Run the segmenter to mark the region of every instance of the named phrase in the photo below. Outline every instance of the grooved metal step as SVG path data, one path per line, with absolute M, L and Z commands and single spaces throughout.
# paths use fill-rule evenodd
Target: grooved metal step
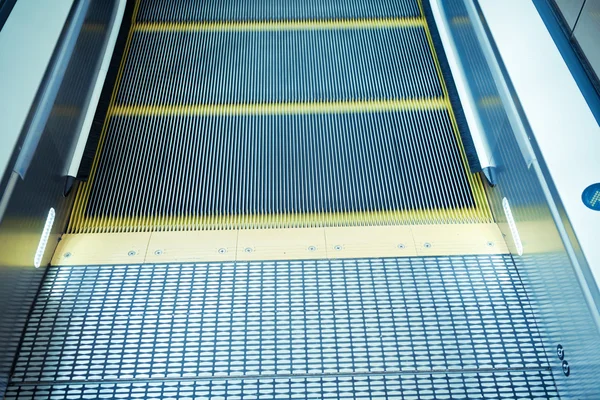
M 171 27 L 165 32 L 135 31 L 116 101 L 117 105 L 178 104 L 240 104 L 323 101 L 441 98 L 443 93 L 427 38 L 423 27 L 409 27 L 370 29 L 352 29 L 351 21 L 341 29 L 318 29 L 319 23 L 310 25 L 304 29 L 285 30 L 285 26 L 277 25 L 277 30 L 253 30 L 229 31 L 209 30 L 197 32 L 177 31 L 177 27 Z
M 361 387 L 403 396 L 435 386 L 435 390 L 482 391 L 513 399 L 525 387 L 543 399 L 553 394 L 552 380 L 531 304 L 509 256 L 484 256 L 324 261 L 211 263 L 205 264 L 51 267 L 29 319 L 12 378 L 11 399 L 30 390 L 57 394 L 81 390 L 126 391 L 179 390 L 235 396 L 242 385 L 252 389 L 241 398 L 259 398 L 263 390 L 279 390 L 292 394 L 296 385 L 311 393 L 315 384 L 330 388 L 333 398 Z
M 269 220 L 300 221 L 280 228 L 406 224 L 489 223 L 492 219 L 480 177 L 470 173 L 461 134 L 428 24 L 419 1 L 335 2 L 217 2 L 159 2 L 137 0 L 128 41 L 89 181 L 80 185 L 68 233 L 149 232 L 173 229 L 173 221 L 189 230 L 238 229 L 250 218 L 254 228 L 270 228 Z
M 373 1 L 355 0 L 331 0 L 327 1 L 317 0 L 257 0 L 247 1 L 225 0 L 144 0 L 140 5 L 137 21 L 179 21 L 200 20 L 217 21 L 280 20 L 303 19 L 309 20 L 316 19 L 379 18 L 406 16 L 419 16 L 420 12 L 417 0 L 377 0 Z
M 411 223 L 436 223 L 435 219 L 419 210 L 436 209 L 440 220 L 450 223 L 459 221 L 488 222 L 490 217 L 477 205 L 465 174 L 448 113 L 441 111 L 408 111 L 373 113 L 235 116 L 145 117 L 112 117 L 105 149 L 100 159 L 97 180 L 89 198 L 86 216 L 97 219 L 96 229 L 91 221 L 86 224 L 91 231 L 116 231 L 120 224 L 100 220 L 109 216 L 113 220 L 128 218 L 127 229 L 141 231 L 152 229 L 158 219 L 180 216 L 183 224 L 203 226 L 202 221 L 220 215 L 231 216 L 230 224 L 240 224 L 248 215 L 295 214 L 317 214 L 305 222 L 307 226 L 327 225 L 325 214 L 344 212 L 362 212 L 365 216 L 359 223 L 389 224 L 402 220 Z M 75 218 L 71 226 L 78 226 L 80 221 Z

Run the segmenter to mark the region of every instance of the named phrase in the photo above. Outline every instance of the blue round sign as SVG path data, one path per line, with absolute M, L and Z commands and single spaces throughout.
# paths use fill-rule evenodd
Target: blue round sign
M 582 194 L 582 200 L 585 205 L 589 208 L 596 211 L 600 211 L 600 183 L 596 183 L 591 185 L 584 190 Z

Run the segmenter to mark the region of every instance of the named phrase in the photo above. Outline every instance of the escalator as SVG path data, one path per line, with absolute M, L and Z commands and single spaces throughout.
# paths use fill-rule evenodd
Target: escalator
M 184 2 L 162 7 L 151 2 L 141 2 L 130 33 L 127 51 L 109 109 L 109 118 L 100 141 L 101 150 L 88 183 L 79 192 L 68 233 L 133 232 L 176 230 L 233 229 L 250 225 L 254 228 L 447 223 L 452 222 L 492 222 L 479 176 L 469 174 L 455 116 L 427 23 L 416 1 L 406 1 L 380 9 L 378 5 L 297 3 L 282 6 L 265 4 L 246 12 L 224 5 L 186 7 Z M 207 13 L 192 18 L 191 12 Z
M 6 399 L 188 399 L 325 399 L 486 399 L 559 398 L 544 341 L 538 302 L 529 300 L 530 277 L 520 273 L 492 213 L 469 131 L 428 2 L 419 0 L 375 1 L 185 1 L 137 0 L 132 3 L 127 37 L 99 137 L 88 180 L 79 184 L 70 220 L 32 307 L 10 379 Z

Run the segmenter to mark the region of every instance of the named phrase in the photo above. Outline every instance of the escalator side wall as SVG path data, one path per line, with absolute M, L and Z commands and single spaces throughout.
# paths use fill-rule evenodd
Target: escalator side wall
M 531 301 L 537 305 L 540 315 L 532 316 L 540 321 L 546 350 L 552 367 L 559 392 L 563 398 L 592 399 L 600 398 L 600 387 L 597 382 L 600 371 L 600 336 L 573 265 L 557 229 L 536 173 L 525 165 L 515 139 L 507 128 L 507 136 L 499 138 L 496 155 L 502 158 L 502 167 L 498 174 L 498 186 L 487 190 L 493 213 L 512 250 L 515 262 L 524 282 L 528 283 L 527 291 Z M 511 209 L 525 252 L 519 257 L 513 244 L 509 226 L 502 205 L 503 197 L 511 201 Z M 557 355 L 558 344 L 566 350 L 565 359 L 570 365 L 570 377 L 565 376 L 562 370 L 562 362 Z
M 562 398 L 593 399 L 600 398 L 598 379 L 600 372 L 600 336 L 579 279 L 557 228 L 537 175 L 532 168 L 528 169 L 521 155 L 518 145 L 510 128 L 506 127 L 505 135 L 499 136 L 495 154 L 500 163 L 497 187 L 487 190 L 493 212 L 501 230 L 506 236 L 508 244 L 512 247 L 515 262 L 524 282 L 528 282 L 527 291 L 540 312 L 536 317 L 543 328 L 542 336 L 545 340 L 545 348 L 552 365 L 557 386 Z M 503 210 L 502 198 L 509 199 L 513 216 L 525 250 L 523 256 L 518 256 L 513 244 L 509 226 Z M 566 350 L 565 359 L 570 365 L 570 377 L 565 376 L 562 369 L 562 362 L 557 355 L 558 344 Z
M 487 187 L 488 196 L 493 213 L 511 248 L 516 265 L 527 286 L 527 292 L 540 313 L 531 317 L 539 321 L 546 350 L 561 397 L 583 399 L 600 399 L 600 386 L 597 381 L 600 371 L 600 337 L 594 319 L 594 314 L 587 306 L 586 296 L 558 230 L 538 175 L 533 168 L 528 167 L 504 107 L 501 102 L 501 95 L 494 82 L 494 76 L 487 63 L 469 19 L 463 0 L 443 1 L 444 9 L 467 80 L 475 99 L 476 108 L 492 151 L 497 173 L 497 187 Z M 508 198 L 524 250 L 523 256 L 518 256 L 503 208 L 503 198 Z M 557 351 L 558 344 L 565 349 L 564 360 L 569 363 L 570 377 L 565 376 Z M 537 154 L 537 159 L 542 160 L 541 154 Z
M 24 180 L 18 180 L 9 201 L 0 226 L 0 398 L 3 398 L 24 325 L 52 254 L 67 223 L 74 199 L 73 190 L 67 198 L 63 194 L 66 179 L 65 174 L 73 147 L 78 137 L 81 121 L 86 109 L 86 104 L 96 79 L 103 48 L 110 31 L 108 27 L 113 17 L 117 1 L 91 0 L 80 36 L 77 41 L 47 123 L 29 169 Z M 34 268 L 34 257 L 50 208 L 54 208 L 56 216 L 40 268 Z M 38 34 L 43 34 L 43 28 L 39 28 Z

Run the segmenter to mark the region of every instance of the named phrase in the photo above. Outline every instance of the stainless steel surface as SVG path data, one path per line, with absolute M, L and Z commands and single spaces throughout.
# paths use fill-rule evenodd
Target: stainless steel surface
M 355 101 L 360 100 L 416 99 L 439 98 L 444 95 L 424 28 L 420 27 L 391 28 L 284 30 L 172 32 L 136 32 L 133 36 L 126 69 L 119 88 L 115 104 L 140 106 L 149 105 L 214 104 L 252 104 Z M 302 60 L 300 69 L 297 60 Z
M 557 5 L 561 12 L 563 16 L 565 21 L 572 32 L 574 28 L 583 6 L 586 0 L 551 0 Z M 593 2 L 598 0 L 591 0 L 587 3 Z
M 85 216 L 101 221 L 108 216 L 114 222 L 130 216 L 146 218 L 141 222 L 91 224 L 79 232 L 104 232 L 165 230 L 222 229 L 251 223 L 252 215 L 281 215 L 280 220 L 273 218 L 272 226 L 328 226 L 342 223 L 327 216 L 331 213 L 362 213 L 360 218 L 347 218 L 345 225 L 404 223 L 486 222 L 485 213 L 479 213 L 456 142 L 449 113 L 445 111 L 411 111 L 405 112 L 293 115 L 151 117 L 112 117 Z M 195 217 L 170 224 L 157 225 L 155 221 L 183 215 Z M 461 208 L 462 213 L 444 215 L 436 209 Z M 399 210 L 408 213 L 415 209 L 425 210 L 423 215 L 396 214 Z M 229 216 L 227 222 L 219 222 L 217 216 Z
M 26 319 L 38 288 L 46 269 L 44 265 L 48 263 L 60 235 L 66 224 L 73 198 L 63 198 L 64 177 L 63 172 L 76 135 L 84 100 L 93 84 L 95 65 L 99 51 L 105 39 L 105 31 L 101 27 L 111 15 L 112 3 L 96 0 L 91 2 L 80 36 L 75 45 L 75 49 L 64 75 L 64 80 L 58 91 L 54 104 L 28 172 L 24 180 L 17 179 L 12 194 L 6 203 L 6 210 L 0 225 L 0 326 L 0 399 L 3 394 Z M 34 268 L 34 258 L 50 207 L 56 209 L 56 219 L 40 269 Z
M 16 2 L 16 0 L 6 0 L 0 3 L 0 30 L 2 29 L 6 20 L 10 14 Z
M 87 399 L 209 399 L 232 400 L 313 399 L 347 400 L 349 399 L 382 400 L 495 399 L 501 400 L 546 399 L 558 400 L 551 373 L 547 371 L 529 371 L 490 373 L 402 374 L 359 376 L 315 376 L 286 378 L 235 379 L 227 381 L 183 381 L 147 383 L 126 382 L 105 384 L 95 383 L 81 385 L 73 384 L 53 386 L 14 387 L 7 395 L 6 400 L 64 400 Z
M 588 0 L 583 9 L 578 23 L 574 31 L 574 36 L 590 64 L 595 71 L 596 77 L 600 78 L 600 1 L 596 0 Z
M 87 110 L 85 116 L 81 122 L 80 134 L 68 167 L 65 174 L 74 177 L 78 177 L 78 173 L 88 140 L 94 121 L 103 89 L 105 84 L 110 65 L 123 21 L 127 0 L 118 0 L 118 4 L 115 9 L 109 25 L 110 32 L 106 41 L 104 48 L 102 49 L 103 55 L 102 59 L 98 66 L 98 76 L 93 90 L 86 105 Z
M 39 88 L 34 112 L 26 126 L 25 137 L 15 164 L 14 169 L 23 180 L 31 163 L 53 107 L 60 87 L 63 81 L 68 64 L 73 55 L 75 45 L 81 34 L 81 30 L 89 7 L 89 0 L 78 0 L 74 5 L 70 13 L 67 25 L 61 34 L 61 38 L 55 50 L 50 64 L 44 76 L 44 80 Z
M 534 156 L 525 161 L 510 118 L 515 118 L 513 106 L 499 92 L 497 71 L 490 68 L 468 29 L 470 13 L 460 7 L 453 9 L 459 40 L 467 50 L 460 56 L 473 73 L 468 80 L 473 94 L 481 97 L 480 112 L 492 138 L 494 161 L 498 166 L 498 187 L 488 189 L 495 214 L 506 234 L 510 235 L 502 208 L 502 198 L 508 198 L 526 251 L 521 258 L 508 256 L 354 260 L 346 261 L 161 265 L 51 267 L 30 317 L 8 399 L 31 399 L 167 397 L 298 398 L 350 397 L 407 399 L 456 398 L 555 398 L 600 399 L 600 337 L 595 321 L 597 310 L 589 310 L 581 269 L 573 268 L 581 252 L 566 225 L 559 230 L 554 223 L 567 220 L 553 185 L 537 145 L 531 147 Z M 57 208 L 57 226 L 63 226 L 71 199 L 61 199 L 63 161 L 77 129 L 82 100 L 78 96 L 88 81 L 79 63 L 66 90 L 69 108 L 57 108 L 45 132 L 28 178 L 17 185 L 0 230 L 1 239 L 0 300 L 4 311 L 0 319 L 0 342 L 4 342 L 0 373 L 8 369 L 42 274 L 31 266 L 48 207 Z M 566 378 L 555 350 L 561 344 L 572 375 Z M 89 62 L 90 53 L 83 52 L 78 62 Z M 443 1 L 449 9 L 463 0 Z
M 441 0 L 430 2 L 432 13 L 434 17 L 443 47 L 446 49 L 445 53 L 457 90 L 463 110 L 465 115 L 481 167 L 483 171 L 489 171 L 495 167 L 492 163 L 491 146 L 488 142 L 489 135 L 485 134 L 484 121 L 480 114 L 481 102 L 483 99 L 482 94 L 473 92 L 472 87 L 466 83 L 472 73 L 471 65 L 464 65 L 465 60 L 459 56 L 459 49 L 462 50 L 463 44 L 458 36 L 455 38 L 453 34 L 457 29 L 456 22 L 445 17 L 442 10 Z
M 281 398 L 289 398 L 297 385 L 313 387 L 304 395 L 335 398 L 360 397 L 363 384 L 373 398 L 439 398 L 443 395 L 515 399 L 527 395 L 540 399 L 557 398 L 546 354 L 542 347 L 536 308 L 531 305 L 521 277 L 509 255 L 313 261 L 292 261 L 145 265 L 50 267 L 28 323 L 11 383 L 8 399 L 25 397 L 33 392 L 61 399 L 63 387 L 75 395 L 80 390 L 102 390 L 107 397 L 118 395 L 117 386 L 125 382 L 126 394 L 152 398 L 152 387 L 175 387 L 196 390 L 196 396 L 222 394 L 224 398 L 261 399 L 274 394 L 261 392 L 278 386 Z M 259 384 L 261 395 L 250 389 L 242 394 L 233 389 L 224 393 L 210 386 L 236 387 L 242 380 L 244 386 Z M 168 398 L 159 388 L 156 398 Z
M 498 185 L 488 190 L 495 216 L 509 243 L 511 234 L 502 206 L 502 198 L 508 198 L 524 248 L 524 256 L 515 256 L 515 262 L 521 275 L 528 286 L 528 294 L 531 300 L 540 310 L 539 321 L 545 350 L 548 355 L 561 397 L 572 399 L 596 399 L 600 397 L 600 387 L 598 377 L 600 370 L 600 337 L 596 321 L 598 316 L 593 291 L 595 283 L 586 279 L 585 273 L 587 265 L 576 240 L 570 233 L 570 227 L 559 197 L 549 174 L 538 145 L 530 131 L 529 121 L 525 118 L 522 125 L 535 156 L 533 160 L 524 159 L 517 136 L 523 134 L 512 130 L 520 126 L 509 123 L 509 114 L 515 111 L 513 105 L 505 104 L 506 98 L 499 95 L 498 78 L 507 79 L 506 70 L 502 63 L 500 69 L 501 77 L 497 76 L 499 70 L 488 64 L 490 60 L 481 48 L 480 33 L 474 29 L 468 7 L 461 1 L 443 1 L 448 18 L 454 22 L 454 32 L 463 62 L 471 68 L 470 84 L 474 93 L 480 93 L 490 100 L 481 103 L 480 115 L 484 121 L 496 121 L 486 130 L 495 144 L 494 160 L 498 166 Z M 563 375 L 561 361 L 556 354 L 556 349 L 559 344 L 566 348 L 565 359 L 570 364 L 570 377 Z M 522 118 L 522 107 L 514 93 L 509 100 L 516 101 L 516 110 Z M 508 88 L 514 91 L 513 82 L 508 80 Z
M 539 171 L 541 182 L 548 181 L 541 187 L 551 201 L 550 206 L 557 222 L 565 227 L 562 235 L 566 241 L 573 242 L 573 247 L 579 254 L 573 262 L 584 277 L 595 277 L 582 283 L 593 297 L 598 309 L 600 302 L 600 250 L 595 232 L 600 224 L 600 213 L 587 208 L 582 200 L 582 193 L 589 185 L 600 181 L 600 159 L 596 151 L 600 146 L 600 127 L 595 117 L 534 4 L 517 0 L 507 0 L 501 4 L 490 0 L 480 0 L 479 5 L 493 39 L 505 71 L 511 82 L 514 96 L 518 101 L 526 122 L 527 136 L 539 155 L 532 167 Z M 571 229 L 574 234 L 571 238 L 567 238 Z
M 56 0 L 52 2 L 40 2 L 36 0 L 19 0 L 13 8 L 8 19 L 0 32 L 0 94 L 0 145 L 0 179 L 12 170 L 13 153 L 19 151 L 14 147 L 22 140 L 20 136 L 39 87 L 74 0 Z

